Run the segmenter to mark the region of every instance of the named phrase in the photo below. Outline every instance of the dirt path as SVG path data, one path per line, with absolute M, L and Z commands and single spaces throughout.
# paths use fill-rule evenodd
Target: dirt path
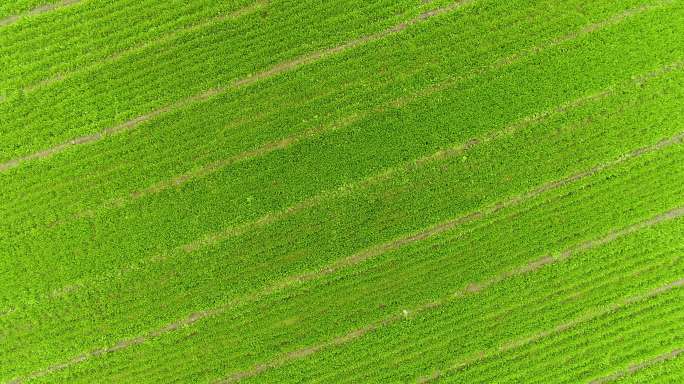
M 353 266 L 387 252 L 398 249 L 406 245 L 440 234 L 461 224 L 469 222 L 497 212 L 507 207 L 513 206 L 552 190 L 595 174 L 603 170 L 637 157 L 684 142 L 684 131 L 675 136 L 661 141 L 651 146 L 640 148 L 611 161 L 563 179 L 547 183 L 525 193 L 474 212 L 438 224 L 426 229 L 367 249 L 333 263 L 315 272 L 304 273 L 286 278 L 260 291 L 254 292 L 215 308 L 194 313 L 185 318 L 139 337 L 123 340 L 111 347 L 94 350 L 75 357 L 67 361 L 29 374 L 23 377 L 15 379 L 10 383 L 19 383 L 53 373 L 77 364 L 90 358 L 117 351 L 134 345 L 138 345 L 187 325 L 193 324 L 201 320 L 221 314 L 232 308 L 251 303 L 294 286 L 298 286 L 305 282 L 320 279 L 339 270 Z M 455 293 L 453 298 L 461 297 L 459 295 L 476 293 L 504 279 L 517 275 L 534 271 L 545 265 L 569 258 L 576 253 L 605 244 L 618 238 L 664 221 L 674 219 L 684 215 L 684 207 L 680 207 L 618 231 L 611 232 L 604 237 L 580 244 L 556 255 L 547 255 L 527 265 L 502 274 L 486 281 L 472 284 L 462 291 Z M 419 311 L 441 305 L 441 301 L 429 303 L 413 311 Z M 262 371 L 266 369 L 257 367 L 254 371 Z M 359 336 L 375 328 L 371 327 L 368 331 L 362 332 Z
M 0 163 L 0 172 L 13 168 L 24 162 L 49 157 L 75 146 L 97 142 L 106 137 L 134 129 L 143 123 L 162 115 L 198 102 L 202 102 L 233 89 L 248 86 L 262 80 L 267 79 L 328 57 L 371 42 L 377 41 L 402 31 L 413 25 L 420 23 L 435 16 L 447 13 L 470 3 L 475 0 L 461 0 L 450 4 L 450 5 L 426 12 L 410 20 L 380 32 L 355 39 L 341 45 L 304 55 L 294 59 L 286 61 L 250 76 L 239 79 L 227 85 L 210 89 L 147 113 L 113 127 L 107 128 L 100 132 L 75 138 L 64 143 L 30 154 Z
M 64 0 L 59 2 L 51 4 L 42 5 L 33 9 L 20 14 L 14 15 L 1 19 L 0 20 L 0 27 L 7 26 L 12 24 L 22 19 L 22 18 L 35 16 L 49 12 L 55 10 L 80 3 L 83 0 Z

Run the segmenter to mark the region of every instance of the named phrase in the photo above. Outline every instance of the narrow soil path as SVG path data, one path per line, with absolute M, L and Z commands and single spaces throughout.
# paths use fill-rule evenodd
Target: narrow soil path
M 7 26 L 19 21 L 23 18 L 28 17 L 35 16 L 49 12 L 55 10 L 80 3 L 83 0 L 65 0 L 55 3 L 42 5 L 30 10 L 20 14 L 9 16 L 0 20 L 0 27 Z

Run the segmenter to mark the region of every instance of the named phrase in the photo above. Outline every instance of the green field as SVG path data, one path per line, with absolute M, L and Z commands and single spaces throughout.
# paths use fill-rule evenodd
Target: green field
M 0 383 L 425 383 L 684 383 L 684 0 L 163 0 L 5 0 L 0 5 L 0 267 Z

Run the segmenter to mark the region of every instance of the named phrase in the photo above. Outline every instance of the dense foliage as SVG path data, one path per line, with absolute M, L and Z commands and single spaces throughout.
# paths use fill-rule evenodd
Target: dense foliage
M 230 0 L 157 1 L 101 0 L 55 2 L 11 0 L 0 8 L 0 141 L 0 382 L 35 382 L 426 382 L 674 382 L 681 381 L 684 340 L 684 39 L 684 3 L 678 0 L 451 0 Z

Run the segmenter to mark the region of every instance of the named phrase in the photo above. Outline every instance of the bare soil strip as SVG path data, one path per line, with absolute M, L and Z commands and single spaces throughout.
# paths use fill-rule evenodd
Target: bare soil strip
M 548 255 L 515 269 L 510 270 L 484 281 L 470 284 L 465 288 L 455 292 L 451 295 L 393 315 L 381 321 L 353 331 L 340 337 L 315 346 L 302 349 L 289 353 L 274 360 L 257 366 L 250 370 L 236 373 L 219 383 L 231 383 L 249 377 L 255 376 L 269 369 L 277 367 L 289 362 L 312 354 L 326 348 L 339 345 L 353 340 L 381 327 L 400 320 L 406 317 L 408 313 L 412 315 L 442 306 L 454 300 L 469 295 L 475 294 L 500 282 L 512 277 L 534 272 L 547 265 L 565 260 L 576 254 L 601 246 L 645 228 L 651 227 L 663 222 L 684 216 L 684 207 L 680 207 L 619 230 L 613 231 L 602 237 L 573 246 L 558 254 Z M 585 316 L 555 328 L 524 339 L 504 344 L 496 351 L 500 352 L 509 350 L 569 328 L 587 320 Z M 628 299 L 621 303 L 591 314 L 590 319 L 647 297 L 684 285 L 684 279 L 679 281 L 654 290 L 643 296 Z M 491 353 L 478 352 L 472 357 L 457 365 L 458 369 L 486 357 Z M 427 379 L 436 379 L 438 375 Z
M 641 362 L 631 365 L 625 369 L 604 377 L 596 379 L 590 382 L 590 384 L 602 384 L 615 381 L 623 377 L 631 375 L 639 371 L 657 364 L 677 358 L 679 355 L 684 354 L 684 348 L 678 348 L 671 351 Z
M 10 25 L 26 17 L 36 16 L 42 14 L 55 10 L 80 3 L 83 0 L 64 0 L 56 3 L 43 5 L 35 8 L 24 13 L 10 16 L 2 19 L 0 19 L 0 27 Z
M 263 8 L 267 5 L 269 0 L 258 0 L 252 4 L 228 14 L 216 16 L 206 20 L 169 33 L 158 38 L 121 51 L 103 59 L 94 62 L 71 71 L 57 74 L 51 77 L 29 85 L 23 88 L 24 93 L 29 93 L 41 88 L 67 79 L 75 75 L 86 71 L 96 66 L 114 62 L 126 56 L 141 52 L 153 46 L 160 45 L 170 41 L 184 33 L 188 33 L 209 27 L 220 22 L 239 18 L 255 12 Z
M 151 120 L 159 116 L 195 103 L 204 101 L 233 89 L 248 86 L 257 82 L 280 74 L 371 42 L 377 41 L 405 30 L 409 27 L 422 22 L 436 16 L 441 15 L 462 7 L 475 0 L 460 0 L 443 7 L 425 12 L 410 20 L 396 25 L 383 31 L 352 40 L 341 45 L 304 55 L 294 59 L 280 63 L 268 69 L 247 77 L 239 79 L 225 86 L 210 89 L 185 99 L 173 103 L 137 117 L 116 126 L 108 128 L 100 132 L 79 137 L 58 145 L 27 155 L 10 160 L 0 164 L 0 172 L 13 168 L 24 162 L 46 158 L 61 152 L 71 147 L 96 142 L 106 137 L 134 129 L 143 123 Z
M 298 286 L 306 282 L 322 278 L 337 271 L 360 263 L 406 245 L 440 234 L 461 224 L 469 222 L 497 212 L 507 207 L 513 206 L 552 190 L 587 177 L 628 160 L 684 142 L 684 131 L 675 136 L 661 141 L 651 146 L 640 148 L 621 156 L 616 159 L 596 166 L 590 169 L 562 179 L 544 184 L 523 194 L 495 204 L 482 210 L 473 212 L 457 218 L 443 222 L 419 232 L 378 245 L 337 261 L 318 271 L 305 273 L 284 279 L 262 290 L 251 293 L 214 308 L 193 313 L 185 318 L 138 337 L 123 340 L 110 347 L 93 350 L 77 356 L 67 361 L 29 374 L 23 377 L 14 379 L 11 383 L 19 383 L 53 373 L 69 367 L 91 358 L 114 352 L 132 346 L 141 344 L 147 341 L 210 317 L 221 314 L 232 308 L 253 302 L 291 287 Z M 453 294 L 453 299 L 467 294 L 476 293 L 489 286 L 509 277 L 533 271 L 551 263 L 568 258 L 575 253 L 599 246 L 618 238 L 664 221 L 673 219 L 684 215 L 684 206 L 654 217 L 648 220 L 608 234 L 604 237 L 580 244 L 556 255 L 548 255 L 527 265 L 480 283 L 473 283 L 464 289 Z M 413 310 L 418 311 L 441 305 L 444 300 L 430 303 Z M 258 367 L 248 372 L 259 371 L 253 374 L 245 373 L 235 374 L 251 376 L 269 368 L 271 363 L 266 368 Z M 379 327 L 371 324 L 365 331 L 356 331 L 360 336 Z M 263 220 L 273 220 L 270 215 Z M 247 227 L 235 231 L 247 231 Z M 326 347 L 322 345 L 318 350 Z M 289 361 L 286 357 L 282 361 Z
M 533 335 L 504 343 L 497 347 L 471 354 L 469 357 L 462 359 L 451 367 L 443 371 L 438 371 L 431 375 L 418 380 L 419 383 L 433 382 L 443 375 L 460 370 L 494 355 L 507 352 L 550 336 L 563 332 L 581 324 L 616 311 L 633 304 L 649 299 L 678 288 L 684 287 L 684 279 L 678 280 L 656 288 L 642 294 L 626 298 L 610 305 L 590 311 L 576 318 L 561 324 L 551 329 L 543 331 Z M 683 209 L 679 208 L 680 212 L 679 217 L 684 213 Z

